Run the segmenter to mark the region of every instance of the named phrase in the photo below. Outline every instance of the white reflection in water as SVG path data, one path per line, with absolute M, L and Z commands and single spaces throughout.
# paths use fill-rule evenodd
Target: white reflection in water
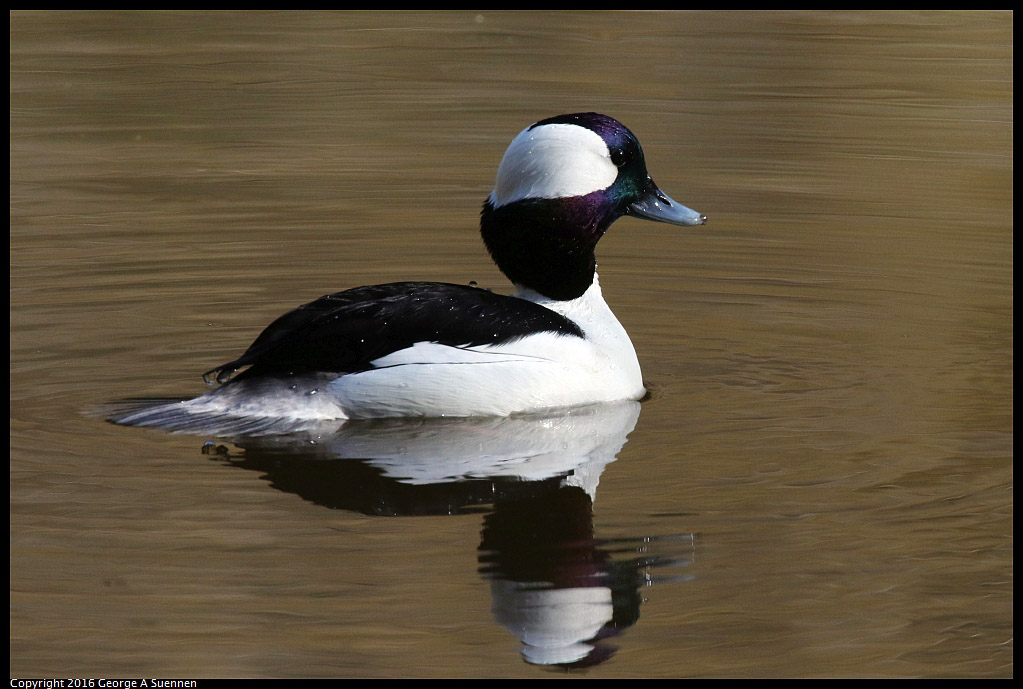
M 523 659 L 532 664 L 584 667 L 605 662 L 616 650 L 608 641 L 639 621 L 640 590 L 657 582 L 688 580 L 674 571 L 692 564 L 693 535 L 602 539 L 594 534 L 593 507 L 601 473 L 618 456 L 641 412 L 639 403 L 630 401 L 547 413 L 500 418 L 398 419 L 347 422 L 339 428 L 306 429 L 300 433 L 233 438 L 233 442 L 244 449 L 243 456 L 234 459 L 225 447 L 211 455 L 239 467 L 258 471 L 276 488 L 325 506 L 387 516 L 458 513 L 486 508 L 479 552 L 480 573 L 490 581 L 494 619 L 520 639 Z

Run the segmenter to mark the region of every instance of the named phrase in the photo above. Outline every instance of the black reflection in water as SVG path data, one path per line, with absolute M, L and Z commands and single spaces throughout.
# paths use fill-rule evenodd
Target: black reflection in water
M 384 516 L 428 515 L 479 512 L 485 514 L 479 553 L 480 573 L 490 581 L 495 619 L 519 638 L 524 659 L 529 663 L 566 668 L 587 667 L 607 660 L 616 650 L 607 641 L 638 621 L 643 588 L 657 582 L 687 580 L 681 570 L 692 562 L 692 535 L 603 540 L 594 536 L 593 508 L 599 476 L 620 451 L 638 418 L 638 403 L 591 407 L 558 414 L 496 419 L 393 420 L 347 424 L 339 428 L 298 434 L 233 439 L 245 451 L 239 456 L 213 453 L 215 458 L 238 467 L 258 471 L 275 488 L 322 506 Z
M 680 568 L 692 563 L 693 535 L 608 541 L 593 538 L 592 498 L 580 488 L 568 486 L 536 499 L 498 501 L 493 512 L 485 517 L 480 550 L 481 572 L 490 579 L 495 618 L 522 640 L 522 655 L 529 663 L 575 668 L 599 664 L 613 655 L 616 649 L 607 641 L 638 621 L 642 588 L 658 582 L 688 580 L 687 576 L 675 574 L 655 576 L 652 571 L 657 567 Z
M 370 460 L 354 458 L 333 460 L 304 456 L 283 456 L 279 453 L 247 449 L 242 457 L 225 456 L 224 460 L 235 466 L 260 472 L 272 487 L 325 507 L 381 516 L 409 516 L 440 515 L 488 511 L 496 501 L 519 495 L 530 495 L 548 485 L 558 486 L 560 476 L 537 482 L 524 482 L 507 479 L 466 479 L 459 482 L 427 484 L 408 484 L 387 475 Z

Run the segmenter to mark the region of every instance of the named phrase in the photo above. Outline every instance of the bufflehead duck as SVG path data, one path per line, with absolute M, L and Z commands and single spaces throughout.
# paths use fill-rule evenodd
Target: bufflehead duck
M 481 235 L 492 259 L 518 290 L 508 297 L 469 285 L 425 282 L 402 282 L 356 288 L 322 297 L 282 316 L 265 329 L 242 356 L 208 371 L 203 378 L 219 388 L 194 399 L 135 410 L 114 419 L 118 423 L 186 430 L 211 424 L 235 430 L 256 429 L 268 421 L 425 416 L 503 416 L 546 409 L 641 398 L 645 393 L 636 353 L 627 334 L 604 301 L 595 269 L 594 247 L 611 224 L 624 215 L 684 226 L 703 224 L 707 218 L 667 197 L 649 176 L 641 147 L 632 132 L 615 119 L 594 112 L 555 116 L 530 125 L 512 141 L 498 167 L 495 187 L 481 209 Z

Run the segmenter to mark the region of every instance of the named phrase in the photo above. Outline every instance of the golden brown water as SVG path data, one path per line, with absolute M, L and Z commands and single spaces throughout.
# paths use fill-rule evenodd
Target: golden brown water
M 1011 13 L 17 13 L 11 14 L 11 672 L 14 676 L 549 677 L 551 671 L 525 663 L 506 608 L 508 571 L 541 566 L 542 557 L 517 542 L 520 523 L 572 523 L 587 566 L 616 581 L 616 653 L 579 673 L 587 677 L 907 676 L 999 677 L 1012 676 L 1013 69 Z M 598 247 L 604 294 L 632 335 L 652 393 L 615 462 L 602 466 L 593 506 L 572 491 L 493 502 L 521 484 L 472 484 L 472 496 L 389 482 L 378 465 L 317 459 L 306 451 L 229 446 L 228 456 L 201 454 L 202 438 L 112 426 L 84 414 L 97 405 L 128 396 L 200 393 L 199 373 L 238 354 L 272 317 L 324 293 L 373 282 L 424 278 L 505 288 L 477 237 L 476 219 L 505 146 L 520 129 L 543 116 L 598 110 L 621 119 L 642 140 L 652 175 L 668 194 L 710 216 L 709 226 L 686 230 L 624 218 Z M 564 562 L 543 571 L 570 578 Z

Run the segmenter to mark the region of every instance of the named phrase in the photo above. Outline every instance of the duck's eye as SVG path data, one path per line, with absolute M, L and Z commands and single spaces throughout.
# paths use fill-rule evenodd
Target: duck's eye
M 621 168 L 626 162 L 626 157 L 624 153 L 621 149 L 615 149 L 610 152 L 610 157 L 613 164 L 617 167 Z

